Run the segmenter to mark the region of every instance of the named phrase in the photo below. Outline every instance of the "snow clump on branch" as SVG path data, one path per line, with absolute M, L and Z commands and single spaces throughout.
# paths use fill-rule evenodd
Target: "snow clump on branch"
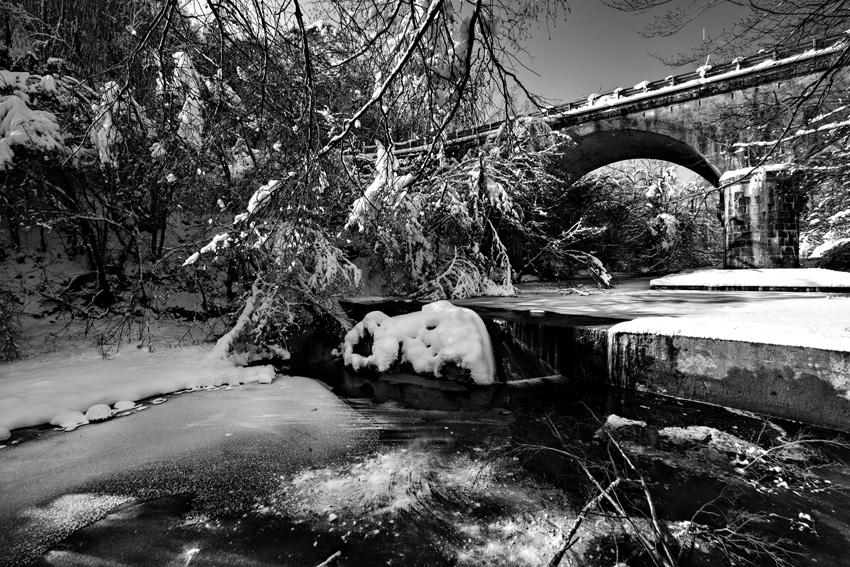
M 50 75 L 32 75 L 26 72 L 16 72 L 0 69 L 0 92 L 11 93 L 6 95 L 0 94 L 0 170 L 7 169 L 13 165 L 14 150 L 12 146 L 20 146 L 45 152 L 64 149 L 63 137 L 55 115 L 49 112 L 30 108 L 32 97 L 46 96 L 60 98 L 56 80 Z
M 178 115 L 179 124 L 177 134 L 186 144 L 197 150 L 203 146 L 204 117 L 203 119 L 204 104 L 201 98 L 201 87 L 202 81 L 189 56 L 184 52 L 175 52 L 172 56 L 175 62 L 174 73 L 174 81 L 185 96 L 184 104 Z
M 443 366 L 449 362 L 469 371 L 473 381 L 480 385 L 489 385 L 495 382 L 495 361 L 489 335 L 481 318 L 472 310 L 456 306 L 444 300 L 422 306 L 422 311 L 391 317 L 379 311 L 372 311 L 345 336 L 343 355 L 345 364 L 356 370 L 372 367 L 384 373 L 397 361 L 410 363 L 416 373 L 429 373 L 441 378 Z M 370 354 L 362 355 L 354 352 L 355 348 L 367 335 L 371 335 L 373 341 Z
M 121 90 L 116 82 L 110 80 L 100 89 L 101 97 L 99 103 L 92 105 L 92 110 L 95 114 L 95 120 L 91 130 L 90 137 L 92 142 L 98 150 L 101 163 L 108 166 L 117 166 L 117 159 L 114 151 L 116 144 L 120 142 L 121 136 L 115 124 L 114 113 L 116 111 Z
M 14 155 L 13 146 L 21 146 L 44 151 L 49 151 L 63 148 L 63 141 L 58 124 L 54 115 L 48 112 L 30 109 L 26 102 L 17 96 L 0 96 L 0 170 L 11 167 Z
M 380 142 L 376 140 L 377 155 L 376 160 L 376 174 L 374 179 L 364 192 L 353 204 L 345 228 L 350 229 L 357 227 L 361 233 L 370 220 L 381 208 L 381 203 L 384 199 L 394 196 L 411 184 L 414 178 L 413 174 L 408 174 L 398 177 L 394 174 L 399 164 L 397 160 Z

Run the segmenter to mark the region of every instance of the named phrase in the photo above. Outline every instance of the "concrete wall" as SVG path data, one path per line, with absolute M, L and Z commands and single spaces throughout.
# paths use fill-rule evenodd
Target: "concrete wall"
M 609 381 L 624 388 L 635 388 L 667 395 L 723 405 L 775 416 L 818 424 L 843 430 L 850 430 L 850 352 L 833 351 L 745 342 L 674 336 L 622 333 L 611 338 Z
M 484 315 L 494 348 L 500 380 L 507 381 L 524 379 L 555 374 L 601 383 L 607 375 L 607 326 L 589 326 L 567 322 L 559 325 L 540 323 L 529 320 L 494 319 Z

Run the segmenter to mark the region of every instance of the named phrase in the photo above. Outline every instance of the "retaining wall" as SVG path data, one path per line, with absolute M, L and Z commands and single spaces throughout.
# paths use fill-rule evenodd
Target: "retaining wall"
M 774 416 L 807 422 L 850 431 L 850 352 L 837 351 L 726 340 L 645 334 L 621 333 L 611 338 L 609 380 L 616 386 L 646 390 L 667 395 L 728 406 Z

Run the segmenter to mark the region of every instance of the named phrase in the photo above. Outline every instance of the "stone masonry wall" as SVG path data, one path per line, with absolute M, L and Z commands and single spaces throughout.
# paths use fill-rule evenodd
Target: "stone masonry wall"
M 725 268 L 784 268 L 799 267 L 799 233 L 798 226 L 800 205 L 794 177 L 781 170 L 766 170 L 760 167 L 749 178 L 735 181 L 725 189 L 725 219 L 726 245 Z

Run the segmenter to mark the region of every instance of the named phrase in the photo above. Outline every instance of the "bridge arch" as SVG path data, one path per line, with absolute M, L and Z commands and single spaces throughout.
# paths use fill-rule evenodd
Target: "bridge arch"
M 632 159 L 656 159 L 671 162 L 686 168 L 703 177 L 715 187 L 719 185 L 721 171 L 704 156 L 720 154 L 714 142 L 703 136 L 699 128 L 684 128 L 680 124 L 659 120 L 654 113 L 646 113 L 653 115 L 599 121 L 562 130 L 570 140 L 563 151 L 559 160 L 559 168 L 569 184 L 596 169 L 620 161 Z

